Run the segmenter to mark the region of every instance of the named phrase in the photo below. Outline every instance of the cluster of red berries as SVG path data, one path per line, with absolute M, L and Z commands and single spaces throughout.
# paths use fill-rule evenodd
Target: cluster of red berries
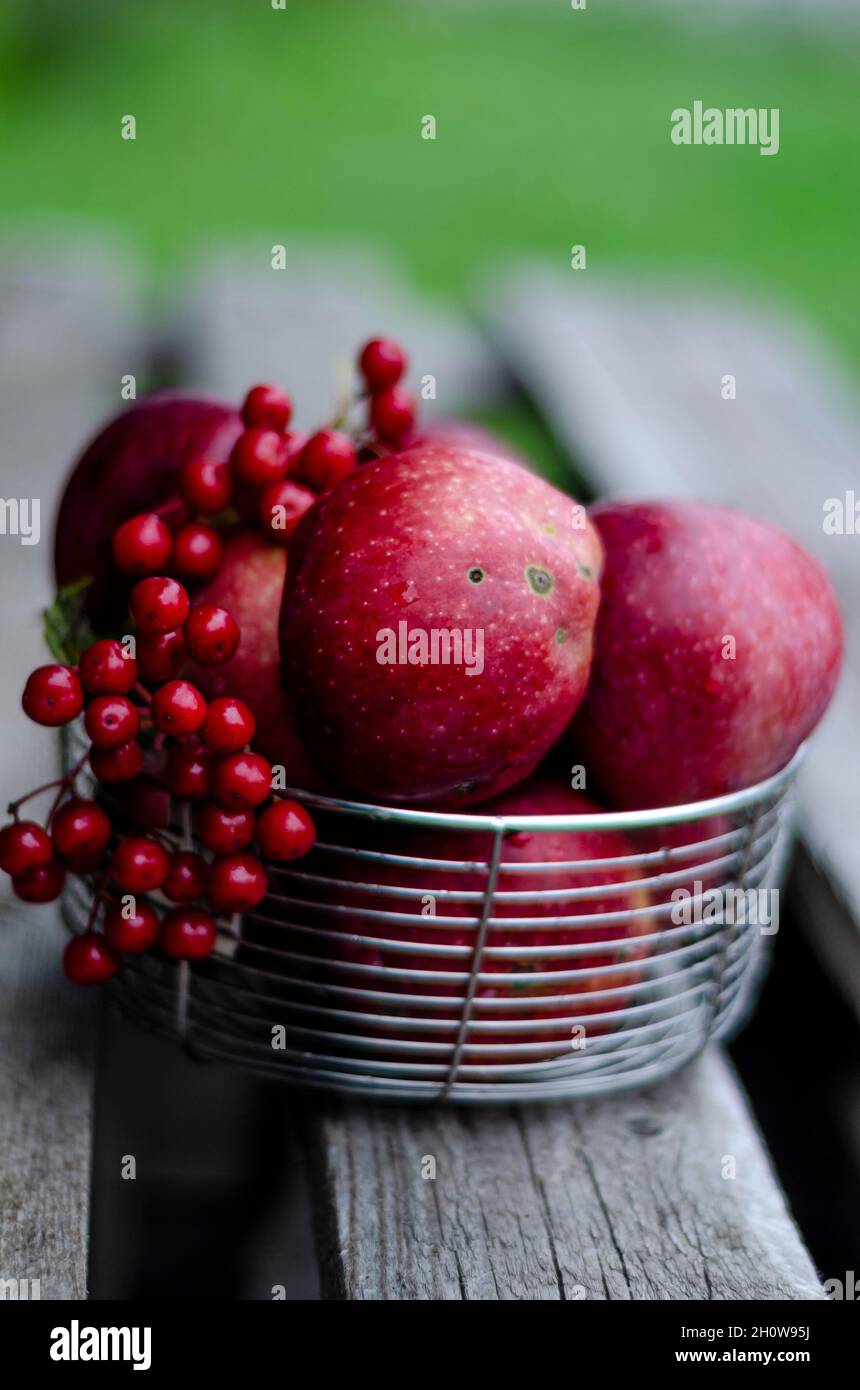
M 40 904 L 58 898 L 68 872 L 85 875 L 93 882 L 93 903 L 87 928 L 69 943 L 63 961 L 68 978 L 81 983 L 103 982 L 115 975 L 121 953 L 140 953 L 157 944 L 173 960 L 195 960 L 210 954 L 217 940 L 216 917 L 251 911 L 264 899 L 269 882 L 263 860 L 289 861 L 307 853 L 315 842 L 315 825 L 301 805 L 273 796 L 271 763 L 252 749 L 255 717 L 247 703 L 225 694 L 209 701 L 181 672 L 188 658 L 201 666 L 222 666 L 237 652 L 240 630 L 228 609 L 206 601 L 192 605 L 186 586 L 209 581 L 221 567 L 224 551 L 218 526 L 240 518 L 257 523 L 274 542 L 285 544 L 317 494 L 336 484 L 368 457 L 407 444 L 415 429 L 414 403 L 401 384 L 407 358 L 390 340 L 373 339 L 358 358 L 368 422 L 354 437 L 333 426 L 306 437 L 289 430 L 293 404 L 284 392 L 270 384 L 253 386 L 240 408 L 244 426 L 227 463 L 199 457 L 185 464 L 178 479 L 179 495 L 159 510 L 134 516 L 119 526 L 111 541 L 117 569 L 135 583 L 128 600 L 135 631 L 129 636 L 96 640 L 83 651 L 77 666 L 54 664 L 40 667 L 28 678 L 22 700 L 25 713 L 42 726 L 61 727 L 82 716 L 91 747 L 71 773 L 11 804 L 12 822 L 0 830 L 0 867 L 10 875 L 18 898 Z M 86 760 L 100 788 L 138 789 L 140 806 L 153 782 L 191 810 L 198 849 L 176 848 L 176 837 L 138 812 L 131 816 L 134 833 L 118 833 L 111 819 L 110 792 L 93 801 L 78 794 L 76 780 Z M 45 826 L 18 817 L 21 805 L 49 787 L 56 795 Z
M 96 896 L 88 929 L 69 943 L 63 963 L 70 978 L 81 983 L 102 982 L 116 973 L 119 953 L 145 951 L 156 943 L 173 959 L 198 959 L 213 950 L 217 934 L 215 915 L 248 912 L 258 905 L 268 889 L 268 875 L 259 854 L 270 860 L 291 860 L 308 852 L 315 840 L 314 822 L 298 803 L 271 797 L 272 768 L 267 760 L 250 749 L 256 721 L 247 703 L 226 695 L 208 702 L 193 684 L 174 675 L 176 652 L 205 665 L 221 665 L 235 653 L 241 636 L 229 611 L 206 602 L 192 608 L 186 588 L 171 576 L 151 576 L 140 580 L 131 592 L 130 609 L 137 628 L 134 638 L 98 640 L 85 650 L 76 669 L 58 664 L 41 667 L 28 678 L 21 703 L 35 722 L 56 728 L 81 715 L 91 744 L 87 757 L 96 780 L 103 785 L 134 782 L 144 766 L 143 736 L 150 740 L 150 763 L 176 802 L 197 803 L 197 838 L 213 859 L 191 849 L 176 849 L 172 839 L 155 831 L 117 836 L 105 806 L 75 794 L 75 780 L 82 764 L 56 783 L 57 795 L 46 827 L 18 818 L 18 809 L 29 796 L 12 806 L 15 819 L 0 832 L 0 867 L 12 876 L 14 893 L 25 902 L 48 902 L 60 895 L 66 871 L 96 877 Z M 158 893 L 170 905 L 162 916 L 142 897 Z
M 248 393 L 240 410 L 244 427 L 226 463 L 200 457 L 187 463 L 179 476 L 180 503 L 167 505 L 162 516 L 155 512 L 133 516 L 118 529 L 113 541 L 113 557 L 120 570 L 132 577 L 170 572 L 183 582 L 203 582 L 217 574 L 223 559 L 223 547 L 213 519 L 232 506 L 246 522 L 259 526 L 269 540 L 285 545 L 317 495 L 338 483 L 358 466 L 363 458 L 385 449 L 402 447 L 415 430 L 415 406 L 411 395 L 400 382 L 408 362 L 402 348 L 388 339 L 370 340 L 361 351 L 358 363 L 368 407 L 367 427 L 355 437 L 336 427 L 323 428 L 309 436 L 289 430 L 293 403 L 283 391 L 272 385 L 256 385 Z

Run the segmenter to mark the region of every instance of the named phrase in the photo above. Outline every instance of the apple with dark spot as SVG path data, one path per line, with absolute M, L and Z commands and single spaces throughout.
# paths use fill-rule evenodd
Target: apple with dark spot
M 605 562 L 591 683 L 572 730 L 575 755 L 587 770 L 588 784 L 614 808 L 639 808 L 678 804 L 721 795 L 756 783 L 781 769 L 818 723 L 834 692 L 841 664 L 842 634 L 837 602 L 824 571 L 813 557 L 773 525 L 719 506 L 681 502 L 618 502 L 599 503 L 589 513 L 605 545 Z
M 333 782 L 362 797 L 404 804 L 478 802 L 527 777 L 564 729 L 584 694 L 589 670 L 602 550 L 583 508 L 532 473 L 509 460 L 461 448 L 430 445 L 368 463 L 319 500 L 305 516 L 292 538 L 281 620 L 282 659 L 309 751 Z

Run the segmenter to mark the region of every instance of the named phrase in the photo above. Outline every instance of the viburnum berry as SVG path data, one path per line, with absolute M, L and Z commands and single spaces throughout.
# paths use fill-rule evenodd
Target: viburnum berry
M 134 576 L 153 575 L 167 568 L 172 554 L 173 542 L 171 532 L 164 522 L 155 513 L 143 513 L 132 518 L 121 525 L 113 535 L 112 552 L 115 563 L 124 573 Z
M 130 781 L 138 775 L 142 765 L 143 753 L 140 744 L 134 739 L 115 748 L 107 749 L 92 747 L 89 754 L 89 761 L 93 774 L 100 783 L 112 784 Z
M 200 515 L 213 515 L 221 511 L 229 504 L 232 494 L 232 481 L 228 465 L 202 457 L 191 460 L 185 465 L 180 474 L 179 485 L 182 496 L 189 508 Z
M 154 891 L 164 883 L 170 867 L 170 857 L 166 850 L 155 841 L 142 836 L 130 836 L 120 842 L 114 853 L 111 865 L 112 876 L 118 888 L 125 892 L 136 894 Z
M 231 913 L 248 911 L 258 905 L 265 895 L 268 887 L 268 877 L 262 863 L 252 854 L 240 853 L 215 860 L 211 867 L 208 891 L 209 902 L 217 912 Z
M 163 886 L 164 895 L 176 902 L 190 902 L 205 895 L 209 878 L 209 866 L 202 856 L 192 851 L 180 851 L 172 854 L 169 870 Z
M 151 683 L 161 683 L 172 679 L 177 676 L 185 660 L 185 643 L 181 630 L 155 634 L 140 634 L 137 639 L 137 656 L 140 675 L 145 680 Z
M 130 913 L 121 903 L 110 903 L 106 910 L 103 923 L 103 931 L 106 942 L 115 952 L 137 954 L 145 951 L 155 944 L 159 930 L 159 918 L 155 910 L 147 902 L 137 902 Z
M 253 387 L 248 391 L 241 409 L 242 420 L 248 429 L 258 428 L 283 433 L 286 429 L 292 414 L 292 402 L 285 392 L 273 385 L 261 384 Z
M 256 807 L 266 799 L 271 789 L 271 765 L 262 755 L 246 751 L 232 753 L 222 758 L 216 763 L 212 777 L 212 790 L 221 803 L 231 809 L 240 806 Z
M 233 810 L 227 810 L 216 802 L 210 801 L 203 804 L 197 813 L 196 824 L 197 837 L 206 848 L 218 854 L 232 854 L 247 847 L 255 837 L 256 817 L 250 809 L 239 807 Z
M 101 695 L 94 698 L 87 707 L 84 717 L 85 728 L 92 743 L 99 749 L 116 749 L 136 738 L 140 728 L 140 714 L 138 708 L 125 695 Z
M 371 399 L 370 410 L 370 424 L 380 438 L 388 443 L 397 444 L 414 428 L 415 418 L 415 409 L 413 399 L 409 392 L 399 385 L 394 385 L 374 394 Z
M 79 676 L 84 687 L 90 694 L 127 694 L 135 684 L 138 674 L 138 666 L 135 658 L 128 655 L 122 643 L 114 639 L 104 639 L 95 642 L 84 651 L 79 664 Z
M 15 894 L 22 901 L 33 904 L 47 903 L 56 900 L 62 891 L 65 875 L 63 866 L 55 859 L 47 864 L 30 870 L 12 878 L 12 887 Z
M 280 799 L 264 809 L 259 818 L 257 830 L 257 840 L 260 851 L 265 857 L 280 861 L 296 859 L 308 853 L 316 840 L 316 828 L 312 819 L 305 809 L 294 801 Z
M 95 857 L 104 851 L 111 838 L 111 823 L 105 811 L 94 802 L 80 798 L 73 798 L 59 807 L 51 821 L 51 836 L 56 852 L 65 860 Z
M 360 371 L 370 391 L 375 392 L 394 385 L 400 380 L 407 366 L 407 359 L 403 350 L 392 339 L 376 338 L 367 342 L 361 351 L 359 359 Z
M 210 753 L 204 748 L 185 745 L 177 745 L 171 749 L 166 760 L 165 775 L 168 786 L 173 795 L 190 800 L 200 799 L 208 794 L 212 760 Z
M 223 544 L 217 530 L 204 522 L 193 522 L 181 528 L 175 536 L 172 565 L 179 577 L 187 581 L 204 581 L 212 578 L 220 570 L 224 556 Z
M 132 590 L 129 602 L 130 611 L 140 631 L 146 634 L 158 634 L 172 631 L 182 626 L 188 615 L 190 605 L 188 595 L 183 585 L 173 578 L 164 576 L 153 576 L 140 581 Z
M 6 825 L 0 832 L 0 869 L 12 876 L 20 876 L 32 870 L 45 867 L 51 860 L 53 852 L 52 842 L 47 832 L 37 823 L 29 821 L 17 821 Z
M 228 610 L 213 603 L 202 603 L 192 607 L 184 626 L 185 642 L 189 655 L 201 665 L 212 666 L 223 664 L 235 654 L 240 642 L 240 629 L 235 619 Z
M 212 952 L 217 940 L 217 930 L 215 922 L 211 914 L 201 909 L 192 907 L 181 907 L 169 910 L 163 918 L 159 935 L 159 944 L 168 957 L 178 960 L 194 960 L 204 958 Z
M 314 491 L 321 492 L 334 485 L 354 470 L 357 465 L 356 451 L 348 436 L 337 430 L 321 430 L 310 437 L 303 450 L 299 463 L 299 475 Z
M 235 697 L 224 696 L 214 699 L 209 703 L 205 722 L 201 731 L 201 736 L 207 747 L 215 753 L 231 753 L 243 748 L 252 741 L 257 726 L 253 713 L 247 704 Z
M 286 544 L 304 514 L 316 500 L 315 494 L 308 488 L 288 478 L 268 486 L 262 493 L 259 504 L 259 515 L 265 534 L 279 544 Z
M 63 966 L 66 976 L 73 984 L 98 984 L 107 982 L 116 974 L 119 963 L 115 954 L 103 936 L 94 932 L 88 931 L 72 938 L 65 950 L 63 958 Z
M 235 478 L 252 487 L 260 487 L 280 479 L 286 472 L 288 460 L 287 448 L 283 435 L 271 430 L 254 428 L 245 430 L 239 437 L 231 453 L 231 466 Z
M 76 672 L 69 667 L 57 664 L 50 664 L 38 668 L 32 672 L 26 683 L 22 698 L 23 709 L 30 719 L 44 726 L 55 727 L 67 724 L 81 713 L 84 701 L 83 688 Z
M 166 683 L 154 693 L 150 706 L 152 722 L 158 730 L 181 738 L 198 732 L 205 720 L 207 710 L 206 701 L 197 688 L 188 681 L 177 679 Z

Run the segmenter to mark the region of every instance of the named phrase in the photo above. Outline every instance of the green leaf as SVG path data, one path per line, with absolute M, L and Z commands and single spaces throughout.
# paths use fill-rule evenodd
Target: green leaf
M 59 590 L 52 605 L 43 611 L 43 627 L 46 643 L 53 656 L 63 664 L 76 665 L 82 653 L 94 640 L 94 634 L 84 611 L 86 593 L 92 581 L 89 576 L 75 581 Z

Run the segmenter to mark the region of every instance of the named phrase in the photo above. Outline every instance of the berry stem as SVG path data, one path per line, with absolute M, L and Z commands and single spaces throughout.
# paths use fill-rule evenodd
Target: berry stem
M 58 793 L 48 818 L 48 825 L 66 790 L 73 786 L 76 778 L 86 762 L 88 755 L 88 751 L 80 759 L 71 770 L 59 778 L 54 779 L 33 789 L 7 805 L 7 813 L 17 821 L 20 807 L 28 801 L 41 794 L 54 788 L 58 788 Z

